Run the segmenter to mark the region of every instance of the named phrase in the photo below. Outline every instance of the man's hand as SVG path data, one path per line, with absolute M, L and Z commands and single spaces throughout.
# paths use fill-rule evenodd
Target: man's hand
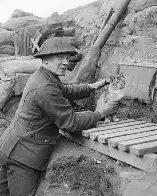
M 117 111 L 119 103 L 118 101 L 110 101 L 106 103 L 105 102 L 104 98 L 105 97 L 101 96 L 98 101 L 97 104 L 95 111 L 99 111 L 100 115 L 101 113 L 101 118 L 103 118 L 107 115 L 113 114 Z
M 97 90 L 105 86 L 105 85 L 109 85 L 110 84 L 110 80 L 109 79 L 105 79 L 100 81 L 99 81 L 92 84 L 88 84 L 88 87 L 89 85 L 90 89 L 95 90 Z

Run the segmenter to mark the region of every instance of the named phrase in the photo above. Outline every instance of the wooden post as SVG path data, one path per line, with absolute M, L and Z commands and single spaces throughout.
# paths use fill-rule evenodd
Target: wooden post
M 105 26 L 111 17 L 114 11 L 112 7 L 111 7 L 105 19 L 102 24 L 98 34 L 94 37 L 92 45 L 93 44 L 94 46 L 94 44 L 102 30 L 103 30 Z
M 96 71 L 96 67 L 98 62 L 102 47 L 103 47 L 110 35 L 115 28 L 120 19 L 121 15 L 123 14 L 131 0 L 122 0 L 118 9 L 113 13 L 108 22 L 104 27 L 100 33 L 97 39 L 92 46 L 91 49 L 85 57 L 82 62 L 82 63 L 77 65 L 72 72 L 68 79 L 68 82 L 71 83 L 90 83 Z
M 35 35 L 33 39 L 32 37 L 31 40 L 33 44 L 33 48 L 31 49 L 33 54 L 35 50 L 36 48 L 38 52 L 40 48 L 38 45 L 38 43 L 40 39 L 42 36 L 42 35 L 39 31 L 38 29 Z
M 123 14 L 131 0 L 123 0 L 123 3 L 122 1 L 119 7 L 111 17 L 110 19 L 104 28 L 101 32 L 99 36 L 94 45 L 96 46 L 94 47 L 98 47 L 102 48 L 106 42 L 112 32 L 115 28 L 120 19 L 121 15 Z

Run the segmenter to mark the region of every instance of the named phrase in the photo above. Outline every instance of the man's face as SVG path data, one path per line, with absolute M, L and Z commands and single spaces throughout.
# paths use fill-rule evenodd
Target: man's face
M 67 69 L 70 56 L 70 54 L 57 54 L 57 55 L 49 57 L 48 58 L 48 64 L 49 70 L 58 75 L 59 76 L 65 76 Z

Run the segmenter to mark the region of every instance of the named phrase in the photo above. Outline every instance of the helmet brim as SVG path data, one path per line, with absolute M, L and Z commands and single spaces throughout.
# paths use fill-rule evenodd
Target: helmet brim
M 74 56 L 78 54 L 80 54 L 76 51 L 68 51 L 64 52 L 53 53 L 47 54 L 40 54 L 42 53 L 39 54 L 37 53 L 33 55 L 33 57 L 38 58 L 42 58 L 48 56 L 54 56 L 60 54 L 71 54 L 69 55 Z

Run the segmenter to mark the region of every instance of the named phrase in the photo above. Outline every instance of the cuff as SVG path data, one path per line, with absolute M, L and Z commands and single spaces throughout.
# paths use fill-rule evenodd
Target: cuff
M 99 111 L 97 111 L 93 112 L 95 113 L 97 117 L 97 121 L 100 121 L 102 119 L 101 115 Z
M 96 89 L 91 87 L 90 87 L 87 83 L 87 87 L 90 91 L 91 92 L 92 92 Z

